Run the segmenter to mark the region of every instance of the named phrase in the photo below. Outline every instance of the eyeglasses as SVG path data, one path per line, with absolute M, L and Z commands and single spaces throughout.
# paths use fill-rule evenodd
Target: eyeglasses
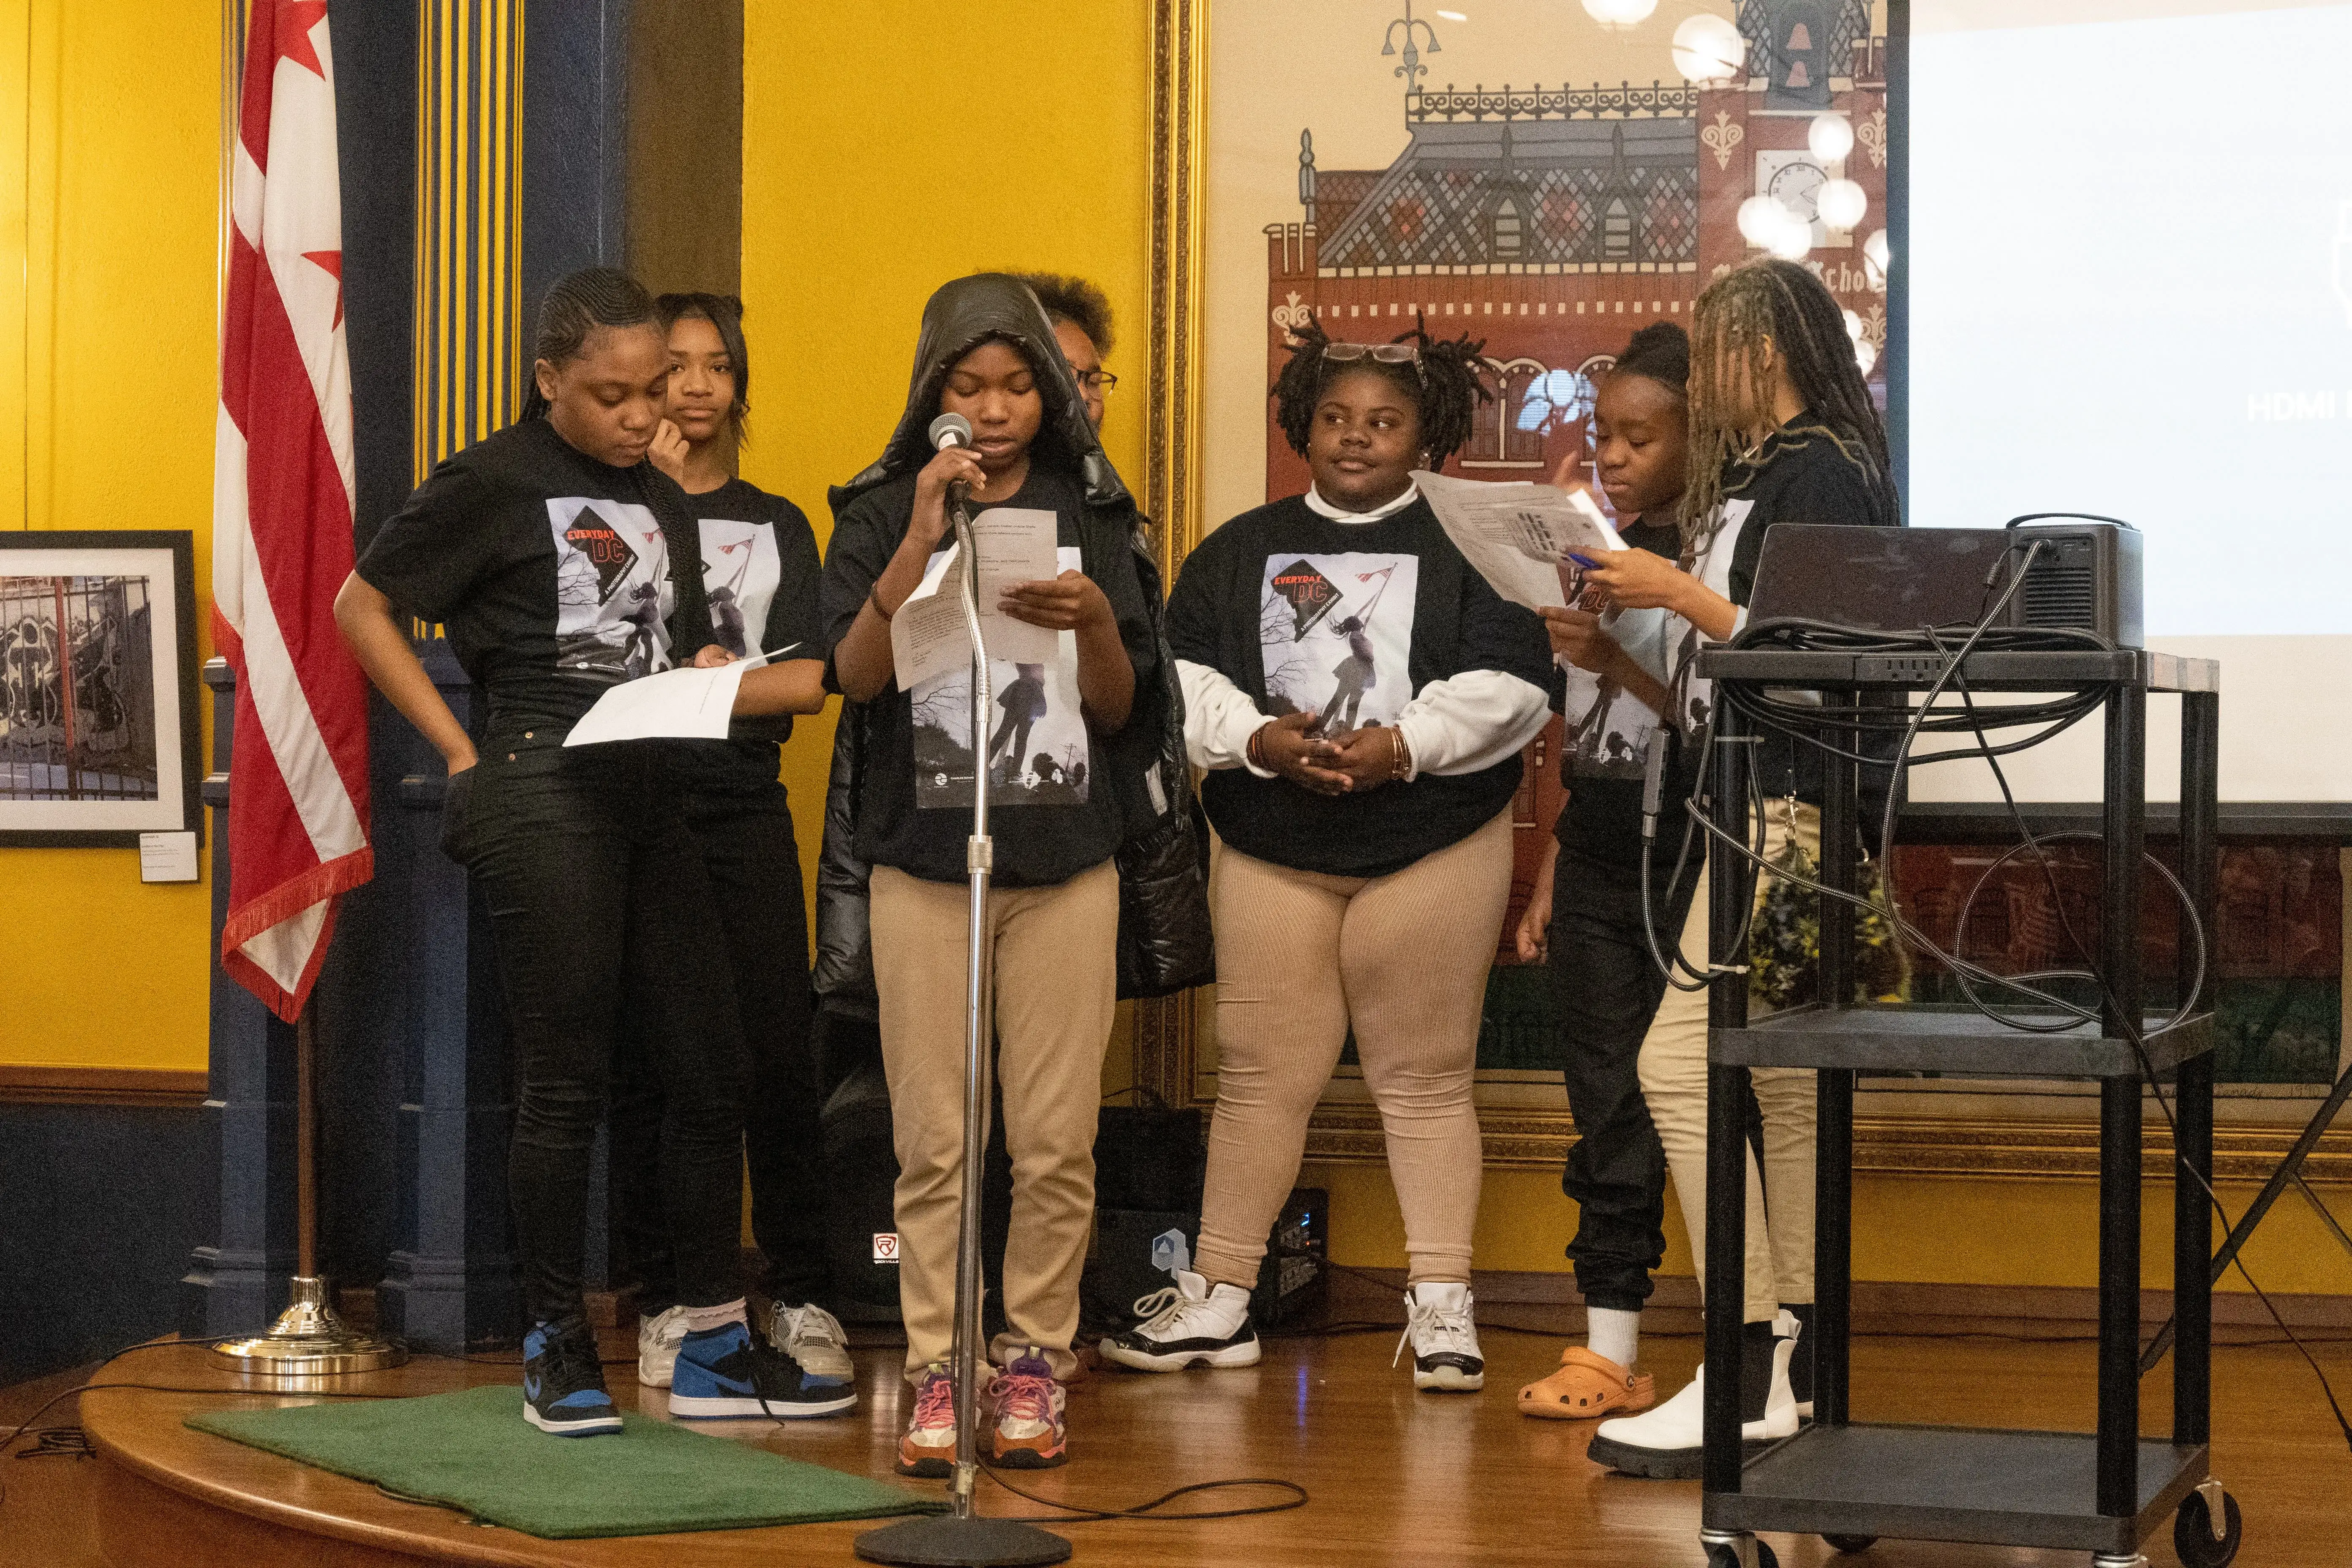
M 1407 343 L 1386 343 L 1335 342 L 1327 342 L 1322 351 L 1322 357 L 1328 361 L 1349 362 L 1369 358 L 1379 363 L 1420 364 L 1421 353 L 1417 345 Z
M 1089 391 L 1108 392 L 1116 388 L 1118 379 L 1115 374 L 1098 370 L 1087 372 L 1073 372 L 1074 378 L 1081 388 Z

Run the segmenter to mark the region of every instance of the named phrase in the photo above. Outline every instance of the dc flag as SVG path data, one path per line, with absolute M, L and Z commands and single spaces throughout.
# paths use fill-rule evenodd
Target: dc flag
M 366 682 L 336 630 L 331 604 L 353 563 L 352 401 L 341 302 L 341 253 L 333 76 L 326 0 L 257 0 L 251 9 L 235 152 L 230 272 L 223 321 L 213 547 L 215 643 L 237 676 L 228 827 L 225 847 L 229 889 L 221 957 L 224 969 L 285 1020 L 300 1015 L 331 939 L 337 897 L 370 879 Z

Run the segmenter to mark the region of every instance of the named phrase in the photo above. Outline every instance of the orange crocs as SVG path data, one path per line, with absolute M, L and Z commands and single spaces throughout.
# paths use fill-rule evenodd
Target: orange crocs
M 1654 1380 L 1648 1373 L 1638 1374 L 1580 1345 L 1563 1349 L 1559 1370 L 1520 1389 L 1517 1399 L 1521 1415 L 1545 1419 L 1580 1420 L 1645 1410 L 1655 1402 Z

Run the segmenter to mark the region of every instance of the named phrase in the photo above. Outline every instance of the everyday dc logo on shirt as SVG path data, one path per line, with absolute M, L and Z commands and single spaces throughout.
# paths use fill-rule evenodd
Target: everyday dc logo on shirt
M 556 559 L 557 665 L 562 670 L 592 672 L 615 680 L 632 679 L 670 667 L 667 618 L 676 605 L 668 574 L 667 541 L 648 507 L 600 498 L 565 497 L 547 500 Z

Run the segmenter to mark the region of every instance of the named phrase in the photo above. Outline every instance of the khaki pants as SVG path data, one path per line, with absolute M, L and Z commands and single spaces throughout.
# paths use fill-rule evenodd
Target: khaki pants
M 1063 1379 L 1076 1367 L 1070 1345 L 1079 1321 L 1078 1285 L 1094 1209 L 1094 1159 L 1102 1065 L 1115 1010 L 1118 879 L 1108 861 L 1054 887 L 993 889 L 990 903 L 997 1055 L 1014 1192 L 1002 1280 L 1008 1329 L 989 1349 L 999 1364 L 1035 1344 Z M 878 866 L 871 878 L 871 929 L 882 1041 L 900 1172 L 894 1194 L 900 1241 L 900 1290 L 910 1380 L 950 1354 L 961 1198 L 969 890 L 966 884 L 929 882 Z
M 1507 811 L 1463 840 L 1383 878 L 1350 878 L 1293 870 L 1220 847 L 1213 891 L 1218 966 L 1219 1091 L 1213 1122 L 1197 1268 L 1208 1280 L 1255 1287 L 1271 1226 L 1297 1180 L 1309 1120 L 1352 1027 L 1364 1078 L 1381 1112 L 1391 1173 L 1404 1221 L 1411 1281 L 1467 1281 L 1481 1182 L 1481 1144 L 1473 1093 L 1482 1000 L 1510 889 L 1513 830 Z
M 1762 1118 L 1765 1181 L 1760 1178 L 1753 1150 L 1748 1156 L 1744 1321 L 1769 1321 L 1780 1307 L 1813 1301 L 1816 1079 L 1811 1068 L 1756 1068 L 1750 1073 Z M 1706 1222 L 1707 994 L 1669 988 L 1640 1048 L 1639 1073 L 1649 1112 L 1663 1145 L 1687 1229 L 1701 1289 L 1706 1279 Z M 1692 962 L 1703 963 L 1708 952 L 1708 873 L 1737 854 L 1712 843 L 1682 935 L 1683 952 Z M 1795 839 L 1819 863 L 1820 830 L 1816 808 L 1801 805 L 1795 807 Z M 1767 858 L 1778 857 L 1790 838 L 1786 807 L 1768 801 Z M 1768 878 L 1757 885 L 1759 901 Z

